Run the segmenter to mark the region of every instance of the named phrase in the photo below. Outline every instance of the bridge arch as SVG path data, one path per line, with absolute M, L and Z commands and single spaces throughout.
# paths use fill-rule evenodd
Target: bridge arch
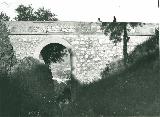
M 43 39 L 45 40 L 41 42 L 36 48 L 34 52 L 34 58 L 38 59 L 41 63 L 44 63 L 44 61 L 40 59 L 40 54 L 42 49 L 49 44 L 55 43 L 60 44 L 67 48 L 70 54 L 70 61 L 71 71 L 72 75 L 76 76 L 76 59 L 75 52 L 73 50 L 72 46 L 69 42 L 65 40 L 60 37 L 56 36 L 52 36 L 49 38 Z
M 65 40 L 60 38 L 61 37 L 49 37 L 51 38 L 43 39 L 45 40 L 41 42 L 36 48 L 34 54 L 34 58 L 38 59 L 39 60 L 40 60 L 39 56 L 42 49 L 49 44 L 53 43 L 57 43 L 63 45 L 64 46 L 73 53 L 72 46 L 69 42 Z

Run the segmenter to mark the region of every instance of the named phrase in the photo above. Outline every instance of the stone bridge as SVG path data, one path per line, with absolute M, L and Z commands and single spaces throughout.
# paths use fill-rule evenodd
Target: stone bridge
M 6 22 L 6 24 L 10 33 L 9 37 L 15 51 L 17 59 L 22 59 L 26 57 L 30 56 L 37 59 L 43 63 L 43 59 L 40 54 L 42 49 L 46 46 L 51 43 L 57 43 L 62 45 L 66 47 L 70 52 L 70 62 L 71 68 L 74 73 L 79 80 L 86 83 L 91 81 L 100 79 L 100 72 L 105 68 L 107 64 L 111 63 L 120 59 L 122 59 L 122 43 L 119 43 L 115 46 L 109 39 L 109 37 L 104 35 L 101 29 L 101 23 L 95 22 L 66 22 L 62 21 L 52 22 L 49 21 L 45 22 L 41 22 L 35 21 L 37 22 L 25 21 L 13 21 L 9 22 Z M 157 25 L 155 24 L 147 24 L 142 27 L 137 27 L 129 32 L 130 40 L 128 44 L 128 51 L 131 52 L 135 46 L 147 40 L 149 36 L 154 34 L 154 30 Z

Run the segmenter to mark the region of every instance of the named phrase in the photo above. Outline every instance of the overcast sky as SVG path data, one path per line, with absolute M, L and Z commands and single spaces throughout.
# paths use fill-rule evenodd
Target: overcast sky
M 93 22 L 97 21 L 97 18 L 101 18 L 102 21 L 111 21 L 113 20 L 113 16 L 115 15 L 117 19 L 117 21 L 130 21 L 151 22 L 159 22 L 160 20 L 160 13 L 158 7 L 158 0 L 0 0 L 0 12 L 2 11 L 6 13 L 11 17 L 11 19 L 16 16 L 15 9 L 16 9 L 18 5 L 22 4 L 26 5 L 31 4 L 36 9 L 40 7 L 44 7 L 48 9 L 51 9 L 52 12 L 56 14 L 58 19 L 62 21 L 89 21 Z

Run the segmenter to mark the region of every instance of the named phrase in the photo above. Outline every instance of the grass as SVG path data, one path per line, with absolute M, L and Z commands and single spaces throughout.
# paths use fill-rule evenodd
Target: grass
M 11 76 L 3 76 L 0 88 L 3 92 L 1 97 L 3 96 L 4 98 L 0 100 L 2 108 L 1 108 L 0 112 L 0 116 L 10 117 L 15 116 L 15 117 L 20 116 L 34 116 L 41 112 L 42 115 L 50 116 L 52 114 L 57 112 L 58 111 L 57 106 L 54 101 L 55 94 L 54 91 L 54 84 L 52 80 L 52 76 L 51 72 L 47 66 L 39 63 L 35 60 L 31 58 L 25 58 L 25 59 L 19 62 L 12 72 Z M 52 107 L 52 111 L 50 111 L 51 109 Z
M 128 67 L 125 69 L 121 69 L 117 71 L 112 74 L 108 75 L 108 72 L 104 71 L 102 75 L 103 79 L 99 81 L 82 87 L 77 99 L 75 112 L 75 116 L 85 116 L 89 117 L 106 116 L 147 116 L 160 115 L 160 85 L 159 78 L 160 74 L 159 59 L 159 37 L 160 36 L 156 35 L 151 37 L 145 42 L 137 46 L 133 52 L 129 54 L 129 58 Z M 119 66 L 119 68 L 124 68 L 123 66 Z
M 131 56 L 129 66 L 128 68 L 115 73 L 110 75 L 103 75 L 103 79 L 88 85 L 81 86 L 75 81 L 71 82 L 73 91 L 75 95 L 72 94 L 74 98 L 73 102 L 68 104 L 62 104 L 60 109 L 58 103 L 56 101 L 57 94 L 54 90 L 54 83 L 51 79 L 51 72 L 47 66 L 42 64 L 30 57 L 23 60 L 12 69 L 11 76 L 4 75 L 0 74 L 0 116 L 11 117 L 16 116 L 25 117 L 23 116 L 36 117 L 49 117 L 51 116 L 60 117 L 64 114 L 64 117 L 68 116 L 81 117 L 93 117 L 116 116 L 139 116 L 160 115 L 160 85 L 159 78 L 160 74 L 159 61 L 159 51 L 154 44 L 155 44 L 154 40 L 152 37 L 150 40 L 137 47 L 130 56 Z
M 155 52 L 142 57 L 129 67 L 122 72 L 110 76 L 92 84 L 84 86 L 81 91 L 81 92 L 78 97 L 77 102 L 78 114 L 81 116 L 86 115 L 90 117 L 91 116 L 97 116 L 95 117 L 102 115 L 106 116 L 107 115 L 127 116 L 132 115 L 132 116 L 147 115 L 160 115 L 160 109 L 159 111 L 160 105 L 160 88 L 159 75 L 160 77 L 159 68 L 159 57 L 157 52 Z
M 79 92 L 75 101 L 73 104 L 63 105 L 63 112 L 64 116 L 85 116 L 89 117 L 108 116 L 112 115 L 113 116 L 126 116 L 133 115 L 131 116 L 146 115 L 160 115 L 160 100 L 159 65 L 159 60 L 156 54 L 152 54 L 144 57 L 135 63 L 130 67 L 124 71 L 106 78 L 94 83 L 80 87 Z M 2 104 L 3 112 L 6 112 L 5 116 L 15 115 L 16 116 L 26 116 L 24 115 L 33 116 L 38 116 L 38 113 L 43 116 L 57 116 L 57 117 L 61 116 L 60 111 L 58 107 L 54 101 L 54 96 L 53 85 L 49 82 L 42 80 L 36 80 L 36 75 L 38 79 L 39 78 L 46 78 L 47 70 L 44 74 L 44 66 L 38 66 L 38 69 L 33 71 L 34 72 L 29 72 L 23 73 L 23 78 L 23 82 L 17 82 L 20 80 L 15 80 L 10 84 L 6 79 L 5 83 L 8 85 L 3 85 L 3 96 L 4 97 L 0 96 L 3 100 Z M 33 73 L 37 72 L 33 78 Z M 24 79 L 28 78 L 31 80 L 24 80 Z M 32 84 L 27 84 L 27 82 Z M 43 74 L 40 73 L 43 71 Z M 27 113 L 30 112 L 30 115 Z M 42 98 L 45 97 L 45 99 Z

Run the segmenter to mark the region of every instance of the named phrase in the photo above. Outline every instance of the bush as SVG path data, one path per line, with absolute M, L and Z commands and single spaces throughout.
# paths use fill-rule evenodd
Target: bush
M 16 60 L 16 58 L 14 54 L 13 48 L 10 42 L 10 40 L 8 36 L 9 33 L 7 28 L 4 22 L 0 20 L 0 73 L 4 72 L 8 73 L 9 72 L 11 67 L 15 64 Z
M 21 115 L 21 116 L 25 116 L 29 114 L 34 115 L 32 114 L 44 113 L 44 109 L 47 109 L 43 107 L 43 106 L 49 103 L 55 103 L 53 102 L 54 94 L 54 87 L 52 79 L 52 75 L 50 70 L 48 66 L 43 64 L 41 64 L 36 60 L 30 57 L 26 58 L 25 58 L 18 63 L 12 70 L 11 79 L 12 86 L 13 86 L 15 90 L 17 90 L 15 95 L 16 99 L 18 99 L 20 105 L 19 106 L 19 110 L 18 110 Z
M 156 52 L 158 56 L 159 52 L 159 29 L 155 29 L 155 35 L 151 36 L 148 40 L 141 44 L 137 46 L 133 52 L 129 54 L 128 63 L 130 64 L 134 63 L 139 59 L 140 59 L 144 56 L 146 56 L 151 55 L 151 54 Z
M 151 59 L 150 55 L 155 55 L 155 53 L 158 57 L 159 55 L 159 29 L 156 29 L 155 31 L 155 35 L 151 36 L 148 40 L 137 46 L 136 47 L 133 52 L 131 52 L 128 56 L 128 60 L 127 67 L 131 66 L 135 63 L 139 61 L 142 61 L 140 60 L 146 58 L 146 60 L 147 60 Z M 101 73 L 102 78 L 107 78 L 112 74 L 116 74 L 120 73 L 120 72 L 125 70 L 126 68 L 123 63 L 123 60 L 118 60 L 120 61 L 117 61 L 107 65 L 106 67 Z
M 63 111 L 66 114 L 72 114 L 72 110 L 71 97 L 71 93 L 72 91 L 74 95 L 72 96 L 74 100 L 77 95 L 77 83 L 78 83 L 74 78 L 70 78 L 73 79 L 66 84 L 68 85 L 62 86 L 64 84 L 56 84 L 59 86 L 55 86 L 56 82 L 52 80 L 52 75 L 51 70 L 50 70 L 48 65 L 43 64 L 39 63 L 39 61 L 31 57 L 26 57 L 18 62 L 14 67 L 12 67 L 11 73 L 9 78 L 2 82 L 5 83 L 2 88 L 6 88 L 5 92 L 3 92 L 4 102 L 4 103 L 0 105 L 3 107 L 6 102 L 6 109 L 3 114 L 3 116 L 58 116 L 62 115 Z M 54 88 L 59 87 L 60 92 L 57 92 Z M 66 104 L 66 100 L 70 101 Z M 72 88 L 73 90 L 70 89 Z

